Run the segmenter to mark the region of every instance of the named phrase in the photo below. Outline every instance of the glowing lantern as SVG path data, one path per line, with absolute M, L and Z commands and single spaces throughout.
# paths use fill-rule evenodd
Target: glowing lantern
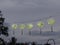
M 53 32 L 53 25 L 55 24 L 55 20 L 51 18 L 51 19 L 48 20 L 48 24 L 51 25 L 51 32 Z
M 13 29 L 17 29 L 17 24 L 13 24 L 12 27 Z
M 12 24 L 12 29 L 14 29 L 13 31 L 13 36 L 15 33 L 15 31 L 14 30 L 18 29 L 17 28 L 17 24 Z
M 42 31 L 41 30 L 44 26 L 44 23 L 41 21 L 37 23 L 37 26 L 40 28 L 40 35 Z
M 31 24 L 27 24 L 26 28 L 27 26 L 27 30 L 28 28 L 29 30 L 33 28 L 33 25 Z
M 23 36 L 23 31 L 25 27 L 25 25 L 24 24 L 20 24 L 19 27 L 21 29 L 21 33 Z
M 40 22 L 37 23 L 37 25 L 39 28 L 43 28 L 44 24 L 41 20 Z
M 49 19 L 48 22 L 49 25 L 54 25 L 55 24 L 55 20 L 53 19 Z
M 33 28 L 33 24 L 27 24 L 26 26 L 29 31 L 29 35 L 31 35 L 31 29 Z
M 26 27 L 24 26 L 26 25 L 22 24 L 18 26 L 20 27 L 20 29 L 22 30 Z

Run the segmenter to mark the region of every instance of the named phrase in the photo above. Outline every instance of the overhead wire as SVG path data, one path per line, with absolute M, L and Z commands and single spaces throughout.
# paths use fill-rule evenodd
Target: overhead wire
M 27 23 L 36 22 L 46 20 L 50 18 L 51 18 L 55 17 L 60 16 L 60 15 L 52 15 L 54 16 L 44 17 L 39 19 L 33 20 L 26 21 L 18 22 L 14 22 L 17 23 Z

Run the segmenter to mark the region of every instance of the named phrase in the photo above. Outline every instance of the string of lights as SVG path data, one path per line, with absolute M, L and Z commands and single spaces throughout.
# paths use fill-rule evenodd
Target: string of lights
M 31 29 L 35 26 L 30 22 L 37 22 L 36 26 L 37 24 L 37 26 L 40 30 L 40 35 L 42 31 L 42 29 L 44 26 L 44 22 L 42 21 L 47 20 L 47 22 L 51 27 L 51 32 L 53 32 L 53 25 L 55 24 L 55 20 L 54 17 L 60 16 L 58 15 L 54 15 L 52 16 L 46 17 L 39 19 L 26 21 L 21 22 L 17 22 L 17 25 L 16 22 L 11 25 L 12 29 L 15 30 L 18 28 L 21 30 L 21 34 L 23 35 L 23 31 L 24 29 L 28 29 L 29 31 L 29 35 L 31 35 Z M 25 23 L 27 24 L 24 24 Z M 19 25 L 18 26 L 18 24 L 19 24 Z
M 55 20 L 54 19 L 49 19 L 50 18 L 54 16 L 45 17 L 45 18 L 39 20 L 27 21 L 27 22 L 35 22 L 35 21 L 40 21 L 37 23 L 37 26 L 40 29 L 40 34 L 41 34 L 43 26 L 44 27 L 44 22 L 42 22 L 42 20 L 49 19 L 48 22 L 49 25 L 51 25 L 51 32 L 53 32 L 53 26 L 55 24 Z M 33 28 L 33 24 L 31 23 L 30 24 L 27 24 L 25 25 L 25 24 L 23 24 L 23 21 L 22 24 L 17 25 L 17 24 L 12 24 L 12 29 L 16 30 L 17 29 L 17 27 L 21 29 L 21 34 L 23 34 L 23 30 L 26 28 L 29 30 L 29 33 L 31 35 L 31 30 Z M 56 17 L 56 16 L 55 16 Z M 25 22 L 24 23 L 25 23 Z

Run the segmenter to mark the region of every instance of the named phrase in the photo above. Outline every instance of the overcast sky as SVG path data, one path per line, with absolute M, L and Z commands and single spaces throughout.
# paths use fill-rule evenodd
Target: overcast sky
M 2 12 L 4 15 L 5 18 L 6 16 L 6 22 L 12 23 L 17 22 L 21 22 L 26 21 L 39 19 L 45 17 L 57 15 L 60 15 L 60 0 L 0 0 L 0 10 L 2 10 Z M 59 20 L 60 18 L 59 19 L 60 16 L 56 17 L 55 17 L 57 21 L 56 26 L 58 27 L 56 28 L 60 28 L 57 26 L 60 26 L 59 24 L 60 22 Z

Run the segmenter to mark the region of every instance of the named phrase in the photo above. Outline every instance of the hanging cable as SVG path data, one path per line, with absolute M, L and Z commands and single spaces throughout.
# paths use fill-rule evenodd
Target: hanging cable
M 60 16 L 60 15 L 53 15 L 55 16 L 44 17 L 39 19 L 27 21 L 17 22 L 14 23 L 26 23 L 35 22 L 43 20 L 46 20 L 50 18 Z

